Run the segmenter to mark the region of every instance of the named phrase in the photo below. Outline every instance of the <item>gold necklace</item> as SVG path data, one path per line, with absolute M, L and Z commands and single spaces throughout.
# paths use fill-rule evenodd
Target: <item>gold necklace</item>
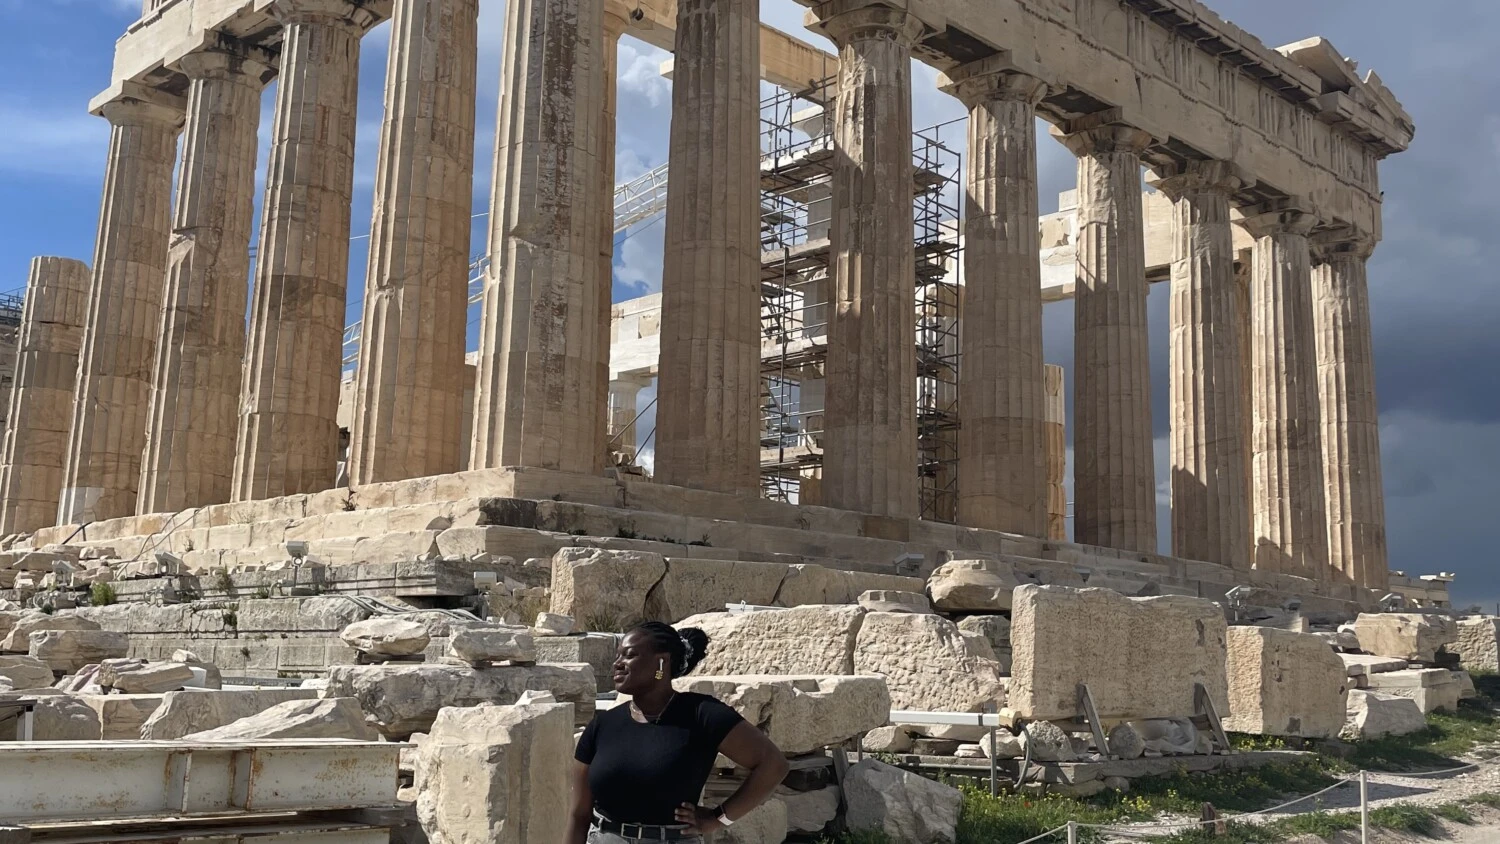
M 629 704 L 642 718 L 655 725 L 660 725 L 661 719 L 669 708 L 671 704 L 675 699 L 675 690 L 654 719 L 645 712 L 633 698 Z

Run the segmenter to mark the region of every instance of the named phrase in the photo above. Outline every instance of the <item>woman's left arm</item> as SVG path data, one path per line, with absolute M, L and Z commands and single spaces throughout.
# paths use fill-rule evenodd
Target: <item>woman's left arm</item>
M 787 775 L 789 767 L 783 753 L 762 731 L 749 723 L 742 721 L 731 730 L 720 745 L 719 752 L 751 773 L 737 791 L 721 805 L 729 820 L 739 820 L 766 801 Z M 713 809 L 684 803 L 677 811 L 677 822 L 688 824 L 701 833 L 708 833 L 723 828 Z

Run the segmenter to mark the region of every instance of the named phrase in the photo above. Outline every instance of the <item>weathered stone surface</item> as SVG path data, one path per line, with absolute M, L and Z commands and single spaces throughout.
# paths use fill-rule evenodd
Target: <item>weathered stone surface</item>
M 786 840 L 790 825 L 788 808 L 782 795 L 772 797 L 736 821 L 731 827 L 713 833 L 714 844 L 781 844 Z
M 586 665 L 503 666 L 481 669 L 441 664 L 391 664 L 367 666 L 337 666 L 330 669 L 326 697 L 354 697 L 383 736 L 400 738 L 419 731 L 428 731 L 443 707 L 469 707 L 483 703 L 510 704 L 526 690 L 552 691 L 560 701 L 574 703 L 578 722 L 585 725 L 592 717 L 595 688 L 592 670 Z
M 858 597 L 858 605 L 871 612 L 929 613 L 933 611 L 929 600 L 926 595 L 919 593 L 888 590 L 867 590 Z
M 659 554 L 631 551 L 617 551 L 569 546 L 557 552 L 552 559 L 551 612 L 572 617 L 586 630 L 602 632 L 622 632 L 644 619 L 648 593 L 666 574 L 666 560 Z
M 905 753 L 910 751 L 913 745 L 913 740 L 910 733 L 898 726 L 881 726 L 867 732 L 863 738 L 861 744 L 862 749 L 868 753 Z
M 164 695 L 161 704 L 141 728 L 139 738 L 146 740 L 175 740 L 190 734 L 208 731 L 254 716 L 281 703 L 294 700 L 309 700 L 317 697 L 316 689 L 268 688 L 224 691 L 198 690 L 173 691 Z
M 45 629 L 33 632 L 30 637 L 29 655 L 47 663 L 56 671 L 70 673 L 92 663 L 100 663 L 105 659 L 125 657 L 129 649 L 128 637 L 124 634 L 111 631 L 82 629 L 68 630 Z
M 868 829 L 882 831 L 893 840 L 915 844 L 934 844 L 954 841 L 963 797 L 957 789 L 871 759 L 866 758 L 850 768 L 844 782 L 848 805 L 847 818 L 850 829 Z
M 1077 713 L 1077 683 L 1087 682 L 1101 717 L 1189 715 L 1194 712 L 1194 685 L 1202 683 L 1220 709 L 1227 712 L 1225 621 L 1221 610 L 1209 601 L 1181 596 L 1128 598 L 1108 590 L 1026 585 L 1016 589 L 1011 632 L 1013 663 L 1007 706 L 1019 716 L 1032 719 L 1071 718 Z
M 9 681 L 13 689 L 20 690 L 47 688 L 53 686 L 54 676 L 52 668 L 44 661 L 25 655 L 0 655 L 0 677 Z
M 1478 693 L 1470 673 L 1466 671 L 1452 671 L 1454 678 L 1459 684 L 1460 688 L 1460 699 L 1470 699 L 1478 697 Z
M 682 621 L 677 627 L 699 627 L 710 637 L 710 643 L 707 654 L 696 670 L 704 675 L 848 675 L 856 673 L 854 662 L 855 642 L 866 612 L 858 606 L 809 605 L 794 608 L 734 614 L 719 613 L 694 616 Z
M 1140 757 L 1146 749 L 1144 739 L 1128 722 L 1117 725 L 1109 731 L 1106 740 L 1110 754 L 1118 758 L 1131 759 Z
M 612 691 L 611 667 L 617 654 L 618 634 L 589 634 L 558 636 L 534 636 L 537 653 L 537 661 L 542 663 L 561 664 L 584 663 L 591 667 L 599 691 Z
M 854 603 L 861 593 L 868 590 L 883 589 L 913 592 L 923 592 L 924 582 L 919 578 L 888 574 L 836 570 L 810 564 L 795 564 L 788 566 L 781 582 L 775 605 L 785 607 L 812 605 Z
M 429 737 L 424 741 L 415 774 L 418 818 L 431 844 L 517 844 L 562 840 L 568 815 L 574 718 L 573 708 L 565 704 L 514 706 L 485 705 L 468 708 L 446 707 L 436 714 Z
M 1001 615 L 972 615 L 964 618 L 958 622 L 959 630 L 966 635 L 981 636 L 990 646 L 990 653 L 999 664 L 1002 675 L 1010 676 L 1012 668 L 1012 652 L 1010 642 L 1010 619 Z
M 33 741 L 99 741 L 102 734 L 100 719 L 96 711 L 76 696 L 60 694 L 42 694 L 34 713 Z M 18 736 L 19 723 L 18 710 L 6 710 L 0 716 L 0 741 L 14 741 Z M 38 696 L 36 692 L 30 691 L 22 695 L 12 693 L 0 694 L 0 702 L 26 697 Z
M 737 710 L 746 721 L 764 730 L 774 743 L 787 755 L 802 755 L 824 747 L 839 745 L 862 733 L 885 725 L 890 718 L 891 700 L 883 678 L 862 676 L 790 677 L 762 676 L 692 676 L 674 680 L 675 689 L 711 695 Z
M 36 610 L 27 610 L 15 619 L 9 633 L 4 641 L 0 643 L 0 652 L 19 653 L 28 653 L 30 646 L 29 634 L 41 630 L 100 630 L 100 625 L 82 616 L 71 613 L 49 614 Z
M 1412 698 L 1360 689 L 1354 689 L 1349 692 L 1347 700 L 1346 721 L 1340 733 L 1340 737 L 1351 740 L 1376 739 L 1391 735 L 1403 735 L 1419 731 L 1426 727 L 1426 718 L 1416 701 Z
M 896 709 L 963 712 L 978 711 L 987 704 L 1003 702 L 1003 694 L 998 663 L 983 657 L 952 622 L 938 616 L 901 613 L 868 613 L 858 633 L 854 655 L 854 673 L 884 677 L 890 690 L 891 706 Z
M 1484 616 L 1460 619 L 1457 623 L 1457 640 L 1453 649 L 1459 654 L 1461 664 L 1468 670 L 1500 671 L 1500 617 Z
M 431 641 L 427 627 L 420 622 L 387 616 L 383 616 L 355 622 L 344 628 L 340 635 L 341 639 L 356 650 L 378 656 L 407 656 L 421 653 Z
M 994 739 L 994 745 L 992 749 L 989 736 L 980 739 L 978 743 L 985 757 L 990 758 L 1003 759 L 1020 758 L 1024 756 L 1025 746 L 1023 738 L 1019 735 L 1013 734 L 1003 730 L 997 730 Z
M 1024 581 L 1018 578 L 1011 564 L 995 560 L 978 559 L 974 560 L 955 560 L 938 567 L 928 578 L 927 591 L 936 609 L 947 612 L 996 612 L 1010 609 L 1013 590 Z
M 535 662 L 538 654 L 529 627 L 469 627 L 455 631 L 449 640 L 450 656 L 471 664 L 506 661 Z
M 96 681 L 102 686 L 122 693 L 143 694 L 159 694 L 180 689 L 194 679 L 193 671 L 186 665 L 179 663 L 148 663 L 132 660 L 111 660 L 103 660 Z
M 1357 636 L 1364 650 L 1375 655 L 1425 662 L 1433 662 L 1437 651 L 1444 646 L 1456 643 L 1459 638 L 1458 626 L 1450 617 L 1418 613 L 1360 613 L 1355 623 Z
M 786 568 L 783 564 L 723 560 L 671 558 L 666 561 L 666 571 L 659 584 L 652 590 L 644 607 L 644 613 L 647 617 L 672 623 L 692 615 L 723 610 L 727 603 L 745 603 L 757 606 L 773 605 Z
M 562 636 L 570 635 L 573 631 L 575 626 L 575 620 L 571 617 L 548 612 L 539 612 L 532 626 L 535 631 L 540 634 Z
M 273 739 L 301 739 L 326 738 L 374 741 L 380 736 L 369 724 L 357 700 L 345 697 L 330 697 L 325 699 L 291 700 L 276 704 L 261 712 L 216 728 L 183 736 L 186 741 L 251 741 Z
M 1364 675 L 1403 670 L 1407 668 L 1408 664 L 1406 660 L 1362 654 L 1337 653 L 1336 655 L 1343 663 L 1349 676 Z
M 1348 680 L 1343 661 L 1317 636 L 1267 627 L 1238 626 L 1227 629 L 1229 710 L 1223 721 L 1226 730 L 1253 734 L 1313 738 L 1335 737 L 1343 727 Z
M 84 694 L 75 696 L 97 713 L 101 732 L 95 737 L 104 740 L 135 740 L 139 738 L 143 726 L 160 706 L 163 696 L 159 694 Z
M 1032 759 L 1036 761 L 1067 762 L 1075 759 L 1075 754 L 1071 738 L 1061 727 L 1049 721 L 1036 721 L 1027 724 L 1022 737 L 1023 748 L 1029 748 Z
M 788 832 L 819 833 L 837 816 L 839 801 L 839 790 L 837 786 L 829 786 L 814 791 L 800 792 L 779 791 L 774 798 L 786 806 L 786 827 Z
M 1413 698 L 1424 715 L 1439 710 L 1455 712 L 1462 692 L 1461 685 L 1452 672 L 1445 669 L 1410 669 L 1369 675 L 1369 689 L 1382 693 Z

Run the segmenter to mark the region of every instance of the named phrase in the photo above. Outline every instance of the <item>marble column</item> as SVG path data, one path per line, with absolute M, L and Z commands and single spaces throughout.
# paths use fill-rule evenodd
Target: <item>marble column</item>
M 271 9 L 285 27 L 243 382 L 232 496 L 236 502 L 320 491 L 335 484 L 339 448 L 337 412 L 341 373 L 354 159 L 360 39 L 380 19 L 373 8 L 348 0 L 277 0 Z
M 609 358 L 613 301 L 614 211 L 616 151 L 617 73 L 619 39 L 627 28 L 630 9 L 622 0 L 604 0 L 602 12 L 602 39 L 601 62 L 603 107 L 600 111 L 596 154 L 603 183 L 601 208 L 602 220 L 599 230 L 598 341 L 603 352 L 595 363 L 604 371 L 593 376 L 593 383 L 601 392 L 595 407 L 609 407 L 613 389 L 609 377 Z M 607 458 L 621 443 L 611 441 L 610 417 L 608 413 L 595 413 L 598 442 L 602 443 Z M 632 433 L 630 452 L 633 458 L 636 452 Z
M 369 261 L 348 462 L 350 483 L 358 485 L 451 473 L 459 471 L 464 390 L 470 385 L 464 375 L 473 179 L 478 43 L 478 0 L 398 0 L 393 12 Z
M 1375 246 L 1374 238 L 1344 234 L 1319 244 L 1318 255 L 1322 263 L 1313 270 L 1313 308 L 1322 430 L 1330 567 L 1354 583 L 1373 589 L 1387 589 L 1388 567 L 1376 393 L 1366 263 Z
M 165 102 L 142 90 L 139 98 L 127 96 L 106 105 L 100 110 L 112 127 L 88 304 L 56 524 L 78 524 L 134 515 L 146 428 L 153 362 L 160 325 L 163 278 L 168 262 L 172 172 L 183 114 L 179 101 Z
M 603 463 L 602 424 L 609 349 L 601 325 L 599 251 L 604 197 L 596 135 L 603 106 L 602 0 L 516 0 L 508 6 L 491 213 L 491 267 L 485 282 L 478 362 L 472 469 L 519 465 L 583 473 L 599 472 Z
M 1243 222 L 1255 239 L 1252 266 L 1254 442 L 1253 513 L 1254 568 L 1327 581 L 1328 543 L 1308 235 L 1315 222 L 1310 214 L 1291 208 L 1251 211 Z
M 16 368 L 0 459 L 0 536 L 32 531 L 55 524 L 77 374 L 77 364 L 89 299 L 90 275 L 88 265 L 67 258 L 37 257 L 31 263 L 16 354 Z
M 1165 174 L 1154 184 L 1173 201 L 1170 325 L 1170 445 L 1172 553 L 1175 557 L 1213 562 L 1242 570 L 1250 569 L 1250 509 L 1247 467 L 1248 443 L 1243 437 L 1244 389 L 1241 362 L 1241 321 L 1236 287 L 1229 196 L 1249 182 L 1225 161 L 1194 161 Z
M 1047 468 L 1047 539 L 1065 541 L 1067 536 L 1066 452 L 1067 448 L 1066 437 L 1065 374 L 1062 366 L 1047 364 L 1042 366 L 1045 392 L 1045 445 Z
M 962 525 L 1042 537 L 1048 535 L 1047 468 L 1044 426 L 1046 412 L 1043 380 L 1042 317 L 1034 108 L 1048 89 L 1036 77 L 992 68 L 985 60 L 950 71 L 943 89 L 961 99 L 969 111 L 964 238 L 964 289 L 961 367 L 959 372 L 958 521 Z
M 1080 543 L 1140 552 L 1156 552 L 1156 514 L 1143 223 L 1141 199 L 1140 155 L 1152 141 L 1148 133 L 1124 125 L 1104 125 L 1058 136 L 1078 157 L 1078 184 L 1075 322 L 1074 540 Z
M 662 333 L 658 387 L 655 477 L 665 483 L 747 495 L 759 495 L 760 381 L 759 0 L 679 0 L 674 64 L 662 292 Z
M 879 6 L 834 12 L 817 26 L 839 46 L 839 71 L 833 131 L 836 154 L 831 232 L 832 285 L 830 298 L 824 422 L 823 501 L 829 507 L 914 519 L 919 513 L 917 470 L 913 214 L 913 171 L 911 137 L 911 50 L 923 24 L 908 12 Z
M 272 72 L 269 54 L 246 46 L 223 41 L 213 49 L 184 56 L 179 66 L 189 79 L 187 117 L 179 174 L 137 503 L 137 513 L 161 513 L 229 501 L 233 472 L 240 386 L 245 350 L 245 320 L 261 93 Z

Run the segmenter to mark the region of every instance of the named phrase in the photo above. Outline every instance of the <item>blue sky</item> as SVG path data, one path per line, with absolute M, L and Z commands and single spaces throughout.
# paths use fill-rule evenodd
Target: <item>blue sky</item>
M 1500 34 L 1500 5 L 1489 0 L 1446 0 L 1441 14 L 1415 13 L 1409 0 L 1209 0 L 1210 7 L 1273 46 L 1323 34 L 1364 69 L 1376 69 L 1415 119 L 1418 134 L 1411 149 L 1382 163 L 1386 237 L 1369 264 L 1392 566 L 1413 572 L 1456 571 L 1455 600 L 1494 607 L 1500 600 L 1500 565 L 1490 531 L 1500 497 L 1500 294 L 1497 288 L 1500 242 L 1495 230 L 1500 189 L 1500 65 L 1495 64 L 1493 43 Z M 48 253 L 91 261 L 107 137 L 106 123 L 85 113 L 87 101 L 108 83 L 114 40 L 139 13 L 141 0 L 0 0 L 0 20 L 12 34 L 11 47 L 0 54 L 0 75 L 12 81 L 0 94 L 0 291 L 22 287 L 29 258 Z M 627 37 L 620 47 L 617 172 L 623 181 L 664 161 L 670 111 L 670 83 L 656 73 L 664 53 Z M 367 232 L 388 35 L 384 26 L 364 40 L 353 232 Z M 504 12 L 502 0 L 482 0 L 475 212 L 487 210 Z M 659 289 L 662 225 L 632 231 L 616 248 L 615 299 Z M 1153 398 L 1159 481 L 1166 476 L 1167 308 L 1165 289 L 1151 294 Z M 1057 193 L 1074 184 L 1072 157 L 1043 133 L 1039 141 L 1042 211 L 1054 210 Z M 914 121 L 920 128 L 962 115 L 959 104 L 934 90 L 932 71 L 918 64 L 914 72 Z M 1045 340 L 1049 362 L 1071 366 L 1071 310 L 1062 303 L 1047 307 Z M 762 19 L 816 42 L 801 26 L 802 9 L 788 0 L 764 0 Z M 366 242 L 355 240 L 350 259 L 350 317 L 358 318 Z M 474 252 L 483 248 L 486 228 L 482 219 L 475 226 Z M 1160 535 L 1169 536 L 1163 484 Z M 262 134 L 269 125 L 271 92 L 267 92 Z

